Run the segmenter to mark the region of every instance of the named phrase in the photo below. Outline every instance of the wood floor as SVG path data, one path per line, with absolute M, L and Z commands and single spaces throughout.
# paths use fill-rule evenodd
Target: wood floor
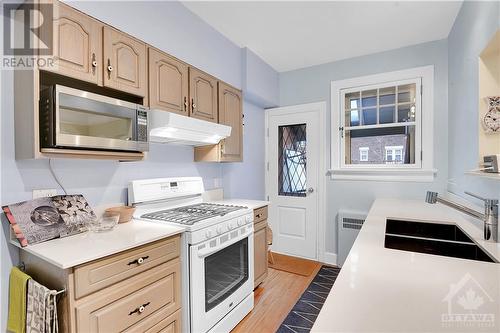
M 268 275 L 264 281 L 254 292 L 254 309 L 233 329 L 232 333 L 275 333 L 280 325 L 317 273 L 321 267 L 321 263 L 316 263 L 313 273 L 309 276 L 304 276 L 269 268 Z

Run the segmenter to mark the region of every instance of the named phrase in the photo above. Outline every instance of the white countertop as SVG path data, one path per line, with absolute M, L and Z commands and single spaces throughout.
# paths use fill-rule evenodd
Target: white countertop
M 87 232 L 63 238 L 56 239 L 37 244 L 21 247 L 17 240 L 12 240 L 11 243 L 32 254 L 62 269 L 66 269 L 110 255 L 178 234 L 183 232 L 185 228 L 174 226 L 154 223 L 137 220 L 133 220 L 123 224 L 119 224 L 111 231 L 98 233 L 92 232 Z
M 219 201 L 214 202 L 216 203 L 220 203 L 224 204 L 231 205 L 245 206 L 251 209 L 255 209 L 263 207 L 269 205 L 269 201 L 258 200 L 244 199 L 226 199 Z
M 480 332 L 500 332 L 500 264 L 483 262 L 390 249 L 384 248 L 385 222 L 387 217 L 407 218 L 457 224 L 464 231 L 481 247 L 500 262 L 500 244 L 482 240 L 482 231 L 480 223 L 475 225 L 464 215 L 440 204 L 432 205 L 419 201 L 391 199 L 378 199 L 374 203 L 342 269 L 313 327 L 312 332 L 455 332 L 459 331 Z M 442 316 L 450 314 L 492 314 L 494 318 L 493 326 L 479 328 L 478 324 L 467 321 L 465 325 L 455 322 L 442 322 Z M 477 309 L 465 310 L 459 299 L 471 290 L 472 300 L 477 300 Z M 450 303 L 445 299 L 448 295 L 452 297 Z

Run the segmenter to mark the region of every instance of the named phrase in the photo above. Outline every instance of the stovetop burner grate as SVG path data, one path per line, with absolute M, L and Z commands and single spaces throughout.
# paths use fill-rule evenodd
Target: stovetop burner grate
M 246 208 L 248 207 L 240 206 L 226 205 L 220 204 L 200 203 L 202 204 L 197 204 L 154 212 L 141 215 L 141 218 L 177 223 L 187 225 L 192 225 L 197 222 L 217 216 L 223 216 L 231 212 Z

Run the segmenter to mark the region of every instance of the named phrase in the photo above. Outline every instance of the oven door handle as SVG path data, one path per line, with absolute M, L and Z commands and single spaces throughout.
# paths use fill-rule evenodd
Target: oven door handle
M 226 242 L 225 242 L 214 247 L 209 247 L 209 242 L 210 244 L 211 240 L 206 242 L 206 246 L 202 249 L 195 252 L 199 258 L 203 258 L 208 256 L 219 251 L 224 248 L 233 244 L 243 239 L 249 237 L 252 233 L 253 235 L 253 228 L 250 228 L 243 234 Z M 196 245 L 194 246 L 198 247 L 201 245 Z

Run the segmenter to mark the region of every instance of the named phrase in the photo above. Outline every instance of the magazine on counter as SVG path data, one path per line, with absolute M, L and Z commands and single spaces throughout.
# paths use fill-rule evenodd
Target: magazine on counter
M 60 195 L 52 197 L 40 198 L 32 200 L 4 206 L 2 208 L 11 226 L 15 236 L 23 247 L 34 244 L 61 237 L 73 235 L 88 230 L 89 223 L 97 218 L 87 201 L 82 195 Z

